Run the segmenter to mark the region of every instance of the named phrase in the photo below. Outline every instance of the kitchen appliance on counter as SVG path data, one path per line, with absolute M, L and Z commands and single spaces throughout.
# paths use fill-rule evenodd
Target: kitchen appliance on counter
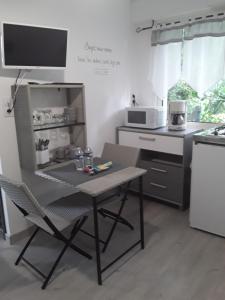
M 191 227 L 199 229 L 225 237 L 225 186 L 224 182 L 225 174 L 225 125 L 214 128 L 195 134 L 194 137 L 192 167 L 191 188 L 190 222 Z
M 206 143 L 220 145 L 218 144 L 225 145 L 225 125 L 221 125 L 221 126 L 209 128 L 208 130 L 202 131 L 196 134 L 195 137 L 196 143 L 203 142 L 201 143 Z
M 127 107 L 125 110 L 125 126 L 132 127 L 151 129 L 155 129 L 160 128 L 166 126 L 166 112 L 164 108 L 163 107 L 139 106 L 135 106 L 133 107 Z
M 186 129 L 187 119 L 187 104 L 185 100 L 178 100 L 174 101 L 169 101 L 168 104 L 168 129 L 171 130 L 184 130 Z

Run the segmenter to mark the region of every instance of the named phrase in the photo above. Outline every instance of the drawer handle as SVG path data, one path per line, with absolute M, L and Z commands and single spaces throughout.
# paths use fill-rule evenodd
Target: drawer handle
M 139 136 L 139 139 L 142 140 L 146 141 L 150 141 L 154 142 L 156 139 L 155 138 L 151 138 Z
M 151 185 L 162 189 L 166 189 L 168 187 L 163 185 L 162 185 L 151 182 L 150 183 Z
M 151 167 L 151 170 L 156 171 L 162 173 L 168 173 L 168 171 L 163 169 L 159 169 L 157 168 Z

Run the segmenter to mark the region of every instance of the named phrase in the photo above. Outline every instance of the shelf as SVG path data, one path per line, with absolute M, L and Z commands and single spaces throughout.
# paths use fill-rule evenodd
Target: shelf
M 52 167 L 56 165 L 58 165 L 62 163 L 66 163 L 71 161 L 71 162 L 74 160 L 67 158 L 69 159 L 56 160 L 52 160 L 42 165 L 41 164 L 37 165 L 39 171 L 40 170 L 45 169 L 45 168 Z
M 46 89 L 50 89 L 48 88 L 53 89 L 53 88 L 57 89 L 74 89 L 83 88 L 83 85 L 81 84 L 75 84 L 77 85 L 73 84 L 74 85 L 70 84 L 31 84 L 30 83 L 29 88 L 41 89 L 45 88 Z
M 74 122 L 70 123 L 66 122 L 61 122 L 63 123 L 55 123 L 40 125 L 33 125 L 33 131 L 40 131 L 54 129 L 66 127 L 70 127 L 77 126 L 85 125 L 85 123 L 83 122 Z

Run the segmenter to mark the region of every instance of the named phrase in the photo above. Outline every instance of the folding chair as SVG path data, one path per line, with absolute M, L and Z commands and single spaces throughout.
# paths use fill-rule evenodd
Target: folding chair
M 101 158 L 106 161 L 112 161 L 116 162 L 125 167 L 129 167 L 131 166 L 135 167 L 137 164 L 140 152 L 140 149 L 132 147 L 125 146 L 117 144 L 105 143 Z M 105 252 L 107 248 L 118 223 L 128 226 L 131 230 L 135 230 L 134 229 L 133 225 L 127 220 L 121 216 L 127 199 L 127 196 L 131 182 L 117 190 L 114 196 L 120 196 L 121 204 L 118 211 L 114 212 L 104 208 L 100 208 L 98 211 L 104 218 L 107 217 L 114 221 L 109 233 L 105 241 L 102 251 Z
M 87 217 L 86 215 L 92 210 L 92 205 L 83 199 L 75 200 L 71 197 L 64 198 L 52 203 L 45 208 L 40 206 L 37 200 L 27 186 L 23 183 L 17 183 L 10 180 L 1 175 L 0 176 L 0 185 L 5 192 L 18 209 L 21 211 L 24 217 L 36 226 L 36 229 L 27 242 L 15 263 L 17 266 L 22 259 L 26 263 L 40 275 L 45 279 L 41 289 L 45 289 L 62 257 L 68 248 L 70 248 L 89 259 L 93 258 L 88 253 L 73 244 L 73 240 L 78 232 L 86 221 Z M 53 265 L 51 269 L 47 275 L 44 274 L 28 260 L 24 258 L 24 255 L 29 246 L 39 230 L 42 230 L 53 237 L 63 242 L 64 246 Z M 61 232 L 72 224 L 73 226 L 68 238 Z

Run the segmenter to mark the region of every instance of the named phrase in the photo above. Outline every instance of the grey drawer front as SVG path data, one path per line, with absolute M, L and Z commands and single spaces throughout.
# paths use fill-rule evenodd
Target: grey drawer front
M 174 186 L 174 187 L 182 184 L 182 168 L 172 166 L 168 165 L 160 164 L 162 163 L 151 162 L 150 168 L 148 170 L 149 175 L 150 173 L 151 180 L 158 182 L 162 184 L 170 186 Z
M 143 185 L 143 189 L 144 193 L 148 194 L 154 197 L 164 198 L 177 203 L 181 203 L 183 198 L 182 177 L 183 171 L 181 167 L 178 167 L 160 163 L 151 161 L 140 161 L 139 166 L 143 168 L 148 170 L 147 174 L 144 177 Z M 137 189 L 137 181 L 133 187 Z
M 144 179 L 144 192 L 154 197 L 164 198 L 177 203 L 181 203 L 182 201 L 182 186 L 180 185 L 174 185 L 162 184 L 161 182 L 154 180 L 152 180 L 150 176 L 146 176 Z

